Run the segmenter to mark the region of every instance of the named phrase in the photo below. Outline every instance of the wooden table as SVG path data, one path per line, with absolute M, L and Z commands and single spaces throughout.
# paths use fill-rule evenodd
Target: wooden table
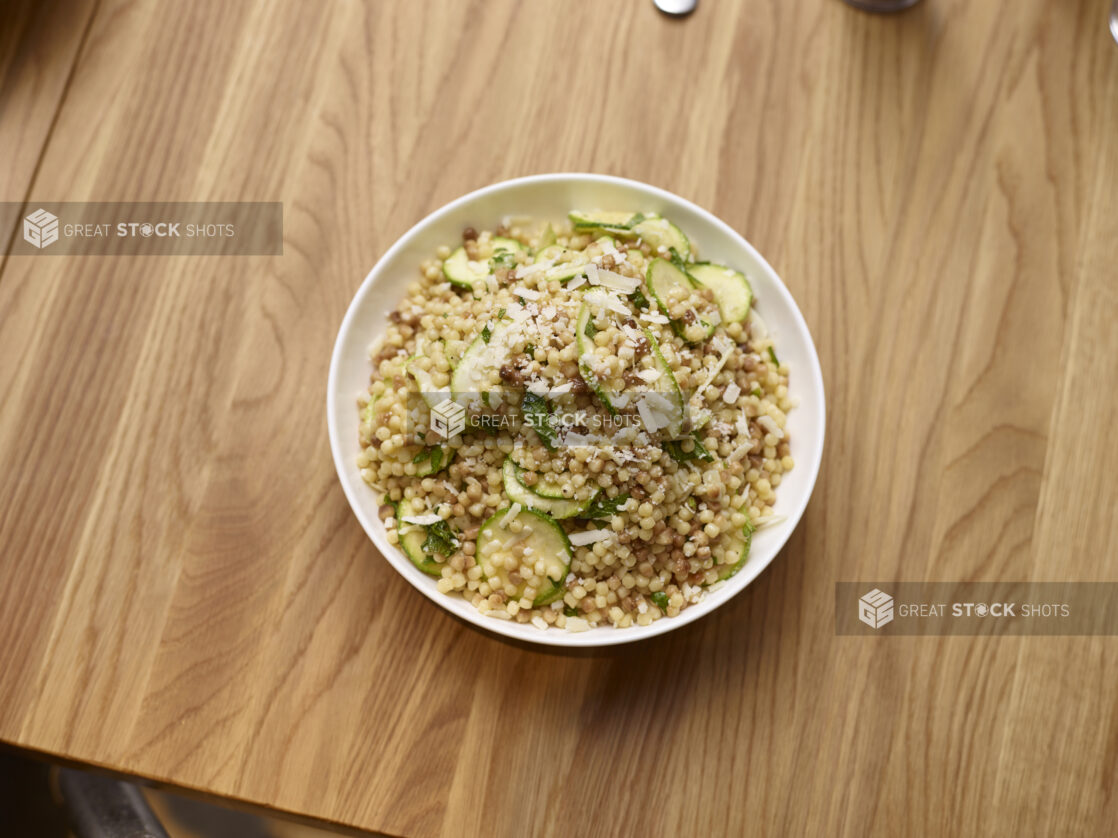
M 710 2 L 682 22 L 659 16 L 647 0 L 272 3 L 27 0 L 8 4 L 0 35 L 0 182 L 5 200 L 280 200 L 286 208 L 283 257 L 7 257 L 0 273 L 0 740 L 22 748 L 290 813 L 401 835 L 789 834 L 1114 834 L 1118 820 L 1118 641 L 1111 638 L 836 638 L 833 589 L 836 580 L 1115 580 L 1118 576 L 1118 274 L 1118 49 L 1104 29 L 1107 0 L 930 0 L 900 17 L 869 17 L 833 0 Z M 467 190 L 514 175 L 561 170 L 608 172 L 652 182 L 699 202 L 745 233 L 773 263 L 801 305 L 817 342 L 828 390 L 828 447 L 812 506 L 785 551 L 749 589 L 711 617 L 661 639 L 587 657 L 516 648 L 458 623 L 422 598 L 376 553 L 350 512 L 334 474 L 325 429 L 324 390 L 331 345 L 346 305 L 369 267 L 418 218 Z

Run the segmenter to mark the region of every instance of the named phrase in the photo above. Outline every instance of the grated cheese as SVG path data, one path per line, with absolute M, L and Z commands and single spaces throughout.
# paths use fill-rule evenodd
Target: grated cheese
M 513 503 L 508 512 L 504 515 L 499 523 L 500 528 L 507 528 L 507 525 L 519 514 L 522 509 L 521 503 Z
M 438 514 L 432 513 L 427 514 L 412 516 L 404 516 L 400 519 L 404 522 L 424 526 L 435 524 L 443 520 Z
M 593 529 L 585 531 L 570 534 L 569 539 L 572 545 L 577 546 L 585 546 L 594 543 L 607 540 L 614 535 L 612 529 Z
M 765 430 L 771 433 L 779 439 L 784 438 L 784 432 L 770 416 L 766 415 L 762 415 L 757 418 L 758 425 Z

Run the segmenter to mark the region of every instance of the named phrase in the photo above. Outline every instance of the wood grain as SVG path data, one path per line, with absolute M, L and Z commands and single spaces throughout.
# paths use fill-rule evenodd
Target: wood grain
M 865 16 L 835 1 L 706 3 L 684 22 L 660 17 L 647 2 L 142 3 L 107 0 L 79 5 L 33 73 L 14 71 L 31 30 L 3 37 L 5 200 L 283 200 L 285 255 L 159 259 L 9 257 L 0 282 L 0 739 L 17 746 L 305 816 L 398 835 L 649 834 L 1113 834 L 1118 821 L 1118 647 L 1108 638 L 835 638 L 833 588 L 837 580 L 1116 580 L 1118 379 L 1118 49 L 1105 31 L 1106 0 L 929 0 L 900 17 Z M 606 172 L 649 181 L 700 202 L 745 234 L 774 264 L 802 307 L 820 351 L 828 393 L 828 449 L 812 506 L 781 557 L 745 592 L 704 621 L 636 647 L 577 657 L 518 648 L 464 627 L 417 595 L 375 551 L 350 513 L 332 470 L 321 403 L 329 353 L 346 304 L 371 263 L 417 219 L 466 190 L 514 175 L 561 170 Z

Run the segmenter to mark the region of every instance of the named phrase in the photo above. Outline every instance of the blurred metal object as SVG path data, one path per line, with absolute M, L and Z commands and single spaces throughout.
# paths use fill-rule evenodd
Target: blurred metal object
M 653 0 L 655 5 L 658 9 L 666 14 L 674 16 L 684 16 L 689 14 L 695 10 L 698 0 Z
M 1110 31 L 1116 42 L 1118 42 L 1118 0 L 1115 0 L 1110 13 L 1109 25 Z
M 848 4 L 865 11 L 872 12 L 893 12 L 905 10 L 915 5 L 920 0 L 845 0 Z
M 58 770 L 57 781 L 74 835 L 78 838 L 170 838 L 153 812 L 137 786 L 95 774 L 64 768 Z

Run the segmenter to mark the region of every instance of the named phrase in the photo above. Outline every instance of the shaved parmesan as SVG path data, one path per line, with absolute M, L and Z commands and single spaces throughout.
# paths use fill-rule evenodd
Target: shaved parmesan
M 648 431 L 652 433 L 658 430 L 659 426 L 653 412 L 646 402 L 646 398 L 642 398 L 637 404 L 637 409 L 641 419 Z
M 770 416 L 766 415 L 762 415 L 757 418 L 758 425 L 765 430 L 780 439 L 784 438 L 784 432 Z
M 521 503 L 513 503 L 506 514 L 502 518 L 498 525 L 502 528 L 507 528 L 507 525 L 519 514 L 522 509 Z
M 609 529 L 593 529 L 585 531 L 569 534 L 570 543 L 575 546 L 584 546 L 601 541 L 607 540 L 613 536 L 613 531 Z
M 436 524 L 443 519 L 438 514 L 432 513 L 414 516 L 404 516 L 400 519 L 404 522 L 424 526 Z

